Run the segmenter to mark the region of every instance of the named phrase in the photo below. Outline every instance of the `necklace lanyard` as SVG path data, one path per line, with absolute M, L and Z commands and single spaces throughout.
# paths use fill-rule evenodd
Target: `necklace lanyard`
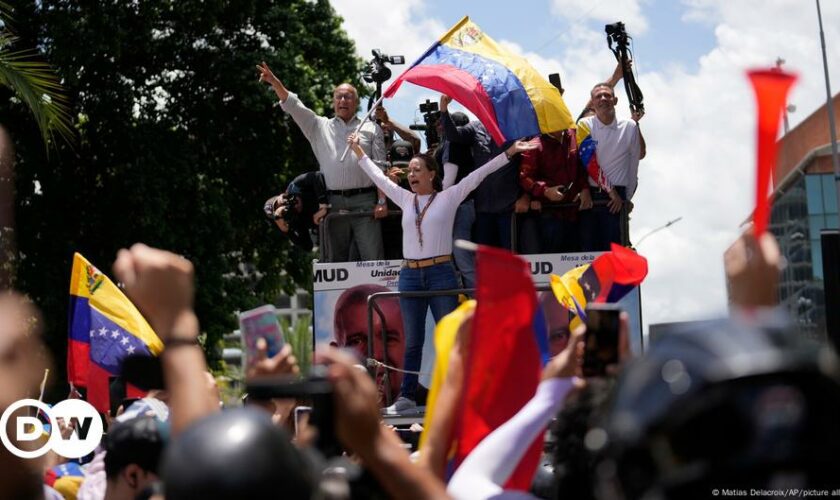
M 423 235 L 421 227 L 422 221 L 430 205 L 434 199 L 438 191 L 433 191 L 430 198 L 426 203 L 424 207 L 421 212 L 419 205 L 418 196 L 419 195 L 415 194 L 414 199 L 414 206 L 416 218 L 415 223 L 416 229 L 418 233 L 420 247 L 423 248 Z

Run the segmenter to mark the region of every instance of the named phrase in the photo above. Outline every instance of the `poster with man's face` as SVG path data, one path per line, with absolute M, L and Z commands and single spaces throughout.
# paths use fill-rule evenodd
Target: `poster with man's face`
M 361 365 L 367 367 L 369 358 L 378 361 L 375 371 L 381 402 L 385 401 L 385 391 L 389 389 L 392 399 L 398 394 L 402 376 L 399 371 L 384 369 L 381 364 L 402 369 L 405 341 L 402 317 L 397 298 L 392 297 L 376 299 L 379 311 L 373 310 L 372 318 L 374 339 L 371 344 L 368 334 L 368 296 L 376 293 L 397 291 L 401 260 L 385 260 L 328 264 L 315 263 L 314 268 L 314 333 L 316 345 L 331 345 L 349 350 L 356 355 Z M 521 256 L 528 261 L 536 288 L 547 288 L 551 274 L 561 275 L 575 267 L 590 263 L 600 253 L 587 253 L 529 255 Z M 537 296 L 547 319 L 550 353 L 554 355 L 562 350 L 568 340 L 571 313 L 560 305 L 550 291 L 540 291 Z M 642 349 L 642 332 L 640 294 L 638 287 L 618 302 L 630 316 L 630 341 L 633 352 L 639 354 Z M 434 362 L 433 335 L 434 323 L 429 319 L 420 373 L 430 373 Z M 428 377 L 420 376 L 421 383 L 428 384 Z

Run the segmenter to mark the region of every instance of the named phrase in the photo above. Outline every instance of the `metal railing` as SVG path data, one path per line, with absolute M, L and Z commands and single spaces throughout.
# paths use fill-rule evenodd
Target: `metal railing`
M 330 212 L 323 220 L 319 226 L 319 263 L 329 263 L 330 247 L 329 228 L 332 221 L 338 218 L 373 217 L 374 211 L 362 211 L 358 212 Z M 625 201 L 619 213 L 620 221 L 620 235 L 621 245 L 629 246 L 629 216 L 628 205 Z M 535 212 L 530 210 L 522 214 L 512 212 L 511 217 L 511 246 L 510 250 L 516 252 L 518 247 L 518 217 Z M 566 202 L 562 203 L 543 203 L 541 212 L 551 212 L 579 206 L 578 202 Z M 402 212 L 398 209 L 389 209 L 387 217 L 401 216 Z M 605 200 L 598 200 L 593 202 L 593 206 L 606 206 L 609 202 Z
M 381 363 L 387 366 L 394 366 L 394 361 L 388 359 L 387 346 L 387 321 L 383 312 L 377 303 L 380 299 L 395 298 L 415 298 L 458 295 L 469 295 L 475 292 L 475 288 L 460 288 L 462 289 L 439 290 L 430 291 L 378 292 L 368 296 L 367 303 L 368 340 L 367 344 L 368 350 L 366 364 L 369 373 L 375 379 L 374 369 L 378 361 L 375 359 L 373 317 L 374 309 L 380 319 L 383 359 Z M 393 396 L 390 392 L 390 368 L 385 368 L 383 375 L 383 392 L 385 396 L 385 406 L 391 406 Z M 550 284 L 534 285 L 537 292 L 551 290 Z

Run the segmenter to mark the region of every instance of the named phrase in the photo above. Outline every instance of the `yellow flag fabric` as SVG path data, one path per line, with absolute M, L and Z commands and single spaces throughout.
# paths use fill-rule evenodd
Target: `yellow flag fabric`
M 449 364 L 449 355 L 456 341 L 459 328 L 467 314 L 474 311 L 476 306 L 476 300 L 468 300 L 459 305 L 457 309 L 440 320 L 435 329 L 434 340 L 436 355 L 429 392 L 427 397 L 426 410 L 424 421 L 424 429 L 420 437 L 419 446 L 421 450 L 426 441 L 429 428 L 434 415 L 438 395 L 445 381 Z
M 585 265 L 569 270 L 561 276 L 553 274 L 550 277 L 550 282 L 553 293 L 562 306 L 576 314 L 570 322 L 569 327 L 572 332 L 582 323 L 579 316 L 578 307 L 582 310 L 586 307 L 587 301 L 578 280 L 590 265 Z

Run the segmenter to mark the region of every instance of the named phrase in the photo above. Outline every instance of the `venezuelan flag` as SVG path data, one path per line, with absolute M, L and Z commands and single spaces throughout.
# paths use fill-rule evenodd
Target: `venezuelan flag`
M 570 324 L 570 329 L 574 330 L 586 319 L 584 309 L 588 303 L 614 303 L 620 300 L 643 281 L 648 272 L 647 260 L 632 250 L 613 243 L 610 251 L 604 253 L 595 259 L 592 263 L 572 269 L 561 276 L 551 275 L 550 280 L 552 290 L 559 303 L 577 315 Z
M 500 145 L 506 141 L 571 128 L 575 124 L 558 90 L 546 80 L 522 57 L 513 54 L 501 47 L 468 18 L 464 17 L 444 35 L 386 89 L 384 97 L 392 97 L 404 81 L 447 94 L 471 111 L 484 125 L 496 143 Z
M 98 411 L 107 412 L 110 406 L 109 388 L 110 378 L 120 374 L 123 359 L 130 355 L 157 356 L 163 349 L 163 344 L 146 320 L 124 294 L 103 274 L 82 256 L 76 252 L 71 273 L 67 370 L 69 382 L 78 387 L 87 388 L 87 399 Z M 137 395 L 139 391 L 133 390 L 128 395 Z
M 75 462 L 68 462 L 63 464 L 52 467 L 45 472 L 44 477 L 44 483 L 57 491 L 66 499 L 76 499 L 81 485 L 85 479 L 85 474 L 80 465 Z
M 455 470 L 473 449 L 488 435 L 515 415 L 534 395 L 540 380 L 542 369 L 549 359 L 546 322 L 538 303 L 528 262 L 508 251 L 481 245 L 476 253 L 477 299 L 472 335 L 469 345 L 468 368 L 465 374 L 462 408 L 454 427 L 455 451 L 453 459 Z M 540 435 L 531 445 L 505 484 L 505 489 L 528 490 L 539 462 L 543 439 Z
M 599 187 L 607 191 L 611 190 L 612 187 L 601 169 L 597 159 L 596 149 L 597 143 L 592 136 L 590 127 L 586 120 L 582 120 L 577 123 L 576 135 L 578 146 L 578 156 L 587 173 L 592 180 L 596 182 Z

